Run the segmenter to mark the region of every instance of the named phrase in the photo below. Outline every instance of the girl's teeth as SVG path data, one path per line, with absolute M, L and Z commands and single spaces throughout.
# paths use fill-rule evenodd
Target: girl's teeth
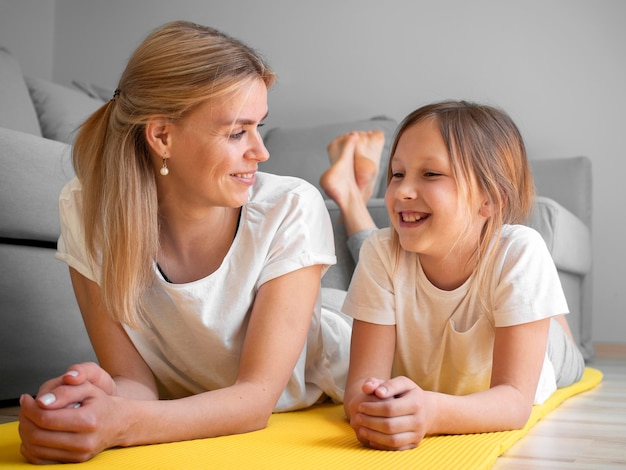
M 402 214 L 402 220 L 405 222 L 415 222 L 421 220 L 421 216 L 416 215 L 412 214 Z

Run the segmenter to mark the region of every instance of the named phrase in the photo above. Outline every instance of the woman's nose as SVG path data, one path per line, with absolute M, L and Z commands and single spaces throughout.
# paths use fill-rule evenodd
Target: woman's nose
M 261 136 L 257 133 L 255 140 L 251 146 L 246 153 L 247 158 L 252 158 L 260 162 L 265 161 L 269 159 L 269 152 L 265 146 Z

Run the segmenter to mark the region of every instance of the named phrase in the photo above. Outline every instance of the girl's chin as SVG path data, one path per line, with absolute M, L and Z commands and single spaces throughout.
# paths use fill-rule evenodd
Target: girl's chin
M 404 250 L 409 252 L 420 253 L 420 244 L 414 240 L 404 240 L 401 238 L 399 239 L 400 245 Z

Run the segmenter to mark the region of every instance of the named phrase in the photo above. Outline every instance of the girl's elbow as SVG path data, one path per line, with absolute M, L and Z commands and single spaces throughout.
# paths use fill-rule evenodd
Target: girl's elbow
M 523 428 L 527 423 L 529 418 L 532 411 L 532 404 L 528 405 L 525 404 L 518 407 L 516 411 L 511 415 L 510 430 L 518 430 Z

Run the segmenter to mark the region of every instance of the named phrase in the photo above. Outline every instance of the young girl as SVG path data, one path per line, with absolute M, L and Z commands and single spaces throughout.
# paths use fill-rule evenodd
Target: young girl
M 386 203 L 392 227 L 375 231 L 364 244 L 343 310 L 354 318 L 350 364 L 344 406 L 358 439 L 365 445 L 379 449 L 403 450 L 417 446 L 425 435 L 487 432 L 520 428 L 527 422 L 533 403 L 541 403 L 557 388 L 579 380 L 585 365 L 563 316 L 568 310 L 557 272 L 543 239 L 536 231 L 523 225 L 533 208 L 534 187 L 524 145 L 518 129 L 506 114 L 494 108 L 463 102 L 444 102 L 420 108 L 408 116 L 399 128 L 390 159 Z M 362 213 L 364 185 L 344 177 L 355 164 L 354 141 L 370 136 L 344 137 L 341 156 L 321 181 L 343 211 L 349 235 L 364 237 L 373 230 L 373 222 Z

